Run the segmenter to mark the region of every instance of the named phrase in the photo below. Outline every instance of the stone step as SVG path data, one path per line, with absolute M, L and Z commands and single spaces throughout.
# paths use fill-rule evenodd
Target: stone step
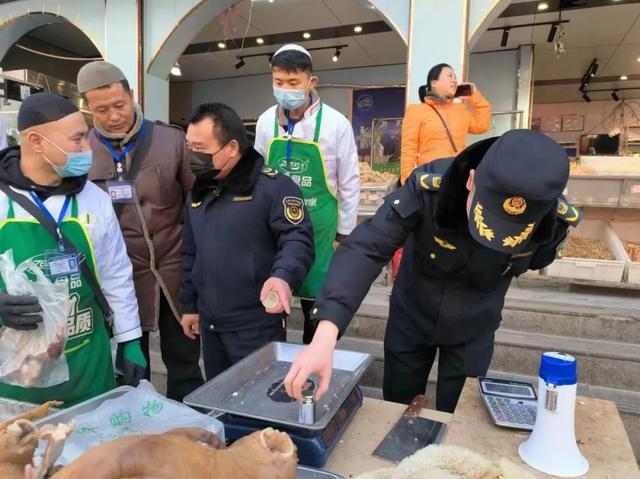
M 553 335 L 529 332 L 516 331 L 500 328 L 496 334 L 496 347 L 491 365 L 491 368 L 496 370 L 533 376 L 537 375 L 541 354 L 545 351 L 562 351 L 573 355 L 577 358 L 579 378 L 581 382 L 592 385 L 632 391 L 640 391 L 640 345 L 634 344 Z
M 539 366 L 540 356 L 544 351 L 555 350 L 571 354 L 577 357 L 580 382 L 594 386 L 640 392 L 640 345 L 528 332 L 514 331 L 501 327 L 496 333 L 496 346 L 490 369 L 511 374 L 519 374 L 535 377 Z M 340 347 L 370 353 L 380 364 L 380 368 L 371 368 L 364 380 L 367 385 L 381 386 L 381 373 L 383 356 L 383 344 L 381 340 L 353 336 L 353 331 L 349 330 L 347 335 L 340 340 Z M 289 323 L 289 341 L 301 342 L 300 330 L 295 328 L 295 320 Z M 157 360 L 152 359 L 152 364 L 161 364 L 158 343 L 151 335 L 151 352 L 158 356 Z
M 510 330 L 526 331 L 578 338 L 613 341 L 636 344 L 640 344 L 640 297 L 636 297 L 634 292 L 622 292 L 605 296 L 597 294 L 573 293 L 541 287 L 523 288 L 514 283 L 507 294 L 503 316 L 502 326 Z M 373 339 L 383 339 L 388 313 L 390 288 L 373 286 L 351 323 L 347 332 L 351 336 Z M 291 326 L 301 330 L 302 316 L 297 301 L 290 319 Z
M 632 391 L 640 391 L 640 345 L 568 337 L 510 330 L 500 328 L 496 333 L 496 345 L 490 368 L 494 370 L 536 377 L 541 354 L 546 351 L 561 351 L 574 355 L 578 362 L 579 377 L 581 382 L 592 385 Z M 339 341 L 340 347 L 370 353 L 378 360 L 383 360 L 383 341 L 357 337 L 348 334 Z M 289 341 L 298 341 L 297 331 L 289 331 L 288 335 Z

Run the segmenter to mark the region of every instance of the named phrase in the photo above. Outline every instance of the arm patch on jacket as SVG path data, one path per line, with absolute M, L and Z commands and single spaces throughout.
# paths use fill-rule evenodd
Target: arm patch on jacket
M 583 214 L 579 209 L 573 206 L 563 199 L 559 197 L 557 204 L 556 212 L 557 216 L 565 222 L 574 227 L 582 220 Z
M 283 198 L 284 214 L 285 218 L 291 223 L 295 225 L 299 224 L 303 221 L 304 217 L 304 203 L 301 198 L 288 196 Z

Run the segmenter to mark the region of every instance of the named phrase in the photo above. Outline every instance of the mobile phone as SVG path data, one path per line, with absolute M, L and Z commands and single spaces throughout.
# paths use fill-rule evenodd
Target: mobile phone
M 459 84 L 454 95 L 456 97 L 467 96 L 471 96 L 472 94 L 472 85 L 470 84 Z

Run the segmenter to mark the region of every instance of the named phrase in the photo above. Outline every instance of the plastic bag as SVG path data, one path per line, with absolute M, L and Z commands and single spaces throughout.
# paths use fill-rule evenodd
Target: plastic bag
M 89 403 L 97 401 L 99 397 L 76 406 L 62 413 L 64 417 L 50 416 L 45 422 L 65 422 L 72 418 L 75 423 L 75 430 L 66 440 L 63 452 L 57 464 L 67 464 L 75 460 L 88 450 L 103 443 L 109 442 L 122 437 L 140 434 L 159 434 L 175 428 L 185 427 L 202 428 L 216 434 L 224 442 L 224 425 L 218 420 L 200 413 L 181 403 L 169 399 L 158 393 L 148 381 L 143 380 L 138 387 L 115 398 L 104 401 L 96 408 L 69 418 L 74 409 L 86 410 Z
M 69 370 L 64 351 L 66 340 L 66 326 L 69 308 L 68 282 L 52 283 L 34 261 L 28 260 L 15 267 L 12 250 L 8 250 L 0 256 L 0 271 L 7 293 L 17 295 L 31 295 L 37 297 L 42 308 L 43 322 L 39 323 L 36 329 L 24 331 L 6 327 L 0 328 L 0 381 L 17 386 L 42 388 L 54 386 L 69 380 Z

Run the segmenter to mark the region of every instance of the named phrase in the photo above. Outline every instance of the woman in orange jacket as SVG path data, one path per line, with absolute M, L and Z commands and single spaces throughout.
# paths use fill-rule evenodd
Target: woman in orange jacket
M 435 66 L 428 73 L 426 85 L 420 87 L 420 98 L 422 103 L 409 105 L 406 111 L 402 126 L 401 163 L 401 183 L 403 184 L 416 167 L 439 158 L 453 157 L 466 146 L 468 133 L 485 133 L 489 127 L 491 104 L 479 93 L 474 84 L 469 83 L 471 91 L 468 96 L 454 97 L 458 84 L 455 73 L 450 65 L 442 63 Z

